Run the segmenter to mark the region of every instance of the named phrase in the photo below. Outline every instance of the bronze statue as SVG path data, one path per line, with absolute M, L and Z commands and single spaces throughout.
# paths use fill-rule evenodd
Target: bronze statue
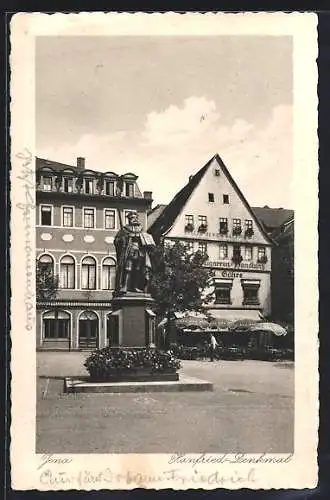
M 119 230 L 115 238 L 114 243 L 117 255 L 117 269 L 116 278 L 115 295 L 121 295 L 127 292 L 144 293 L 148 293 L 148 291 L 151 275 L 151 261 L 149 253 L 151 248 L 155 245 L 154 241 L 151 235 L 142 231 L 142 227 L 135 212 L 130 212 L 128 216 L 128 223 Z

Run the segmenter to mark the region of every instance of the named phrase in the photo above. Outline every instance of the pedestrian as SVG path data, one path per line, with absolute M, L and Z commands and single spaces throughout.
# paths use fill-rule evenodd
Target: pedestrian
M 210 361 L 213 362 L 214 360 L 214 356 L 216 348 L 218 345 L 218 343 L 213 334 L 212 332 L 210 335 Z

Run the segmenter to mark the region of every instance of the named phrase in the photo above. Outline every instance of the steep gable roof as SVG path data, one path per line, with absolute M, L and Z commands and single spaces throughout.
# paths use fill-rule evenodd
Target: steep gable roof
M 168 205 L 164 204 L 157 204 L 155 207 L 150 210 L 149 211 L 147 215 L 147 224 L 148 228 L 151 227 L 151 226 L 161 214 L 166 207 Z
M 195 175 L 191 176 L 188 183 L 176 194 L 172 200 L 164 209 L 161 214 L 149 228 L 149 232 L 157 238 L 159 238 L 170 229 L 179 214 L 204 175 L 208 167 L 215 157 L 212 157 L 205 166 L 200 169 Z
M 268 242 L 273 243 L 272 239 L 269 236 L 255 214 L 225 165 L 219 155 L 215 154 L 195 175 L 191 176 L 188 183 L 177 193 L 169 204 L 164 209 L 160 215 L 149 227 L 149 231 L 157 239 L 166 234 L 173 225 L 175 221 L 193 192 L 197 187 L 211 164 L 215 160 L 218 164 L 227 178 L 234 188 L 242 202 Z

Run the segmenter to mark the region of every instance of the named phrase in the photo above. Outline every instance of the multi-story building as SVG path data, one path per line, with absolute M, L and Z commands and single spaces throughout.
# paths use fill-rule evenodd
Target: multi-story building
M 102 347 L 108 344 L 110 335 L 109 322 L 109 314 L 111 310 L 111 300 L 115 282 L 116 264 L 116 256 L 113 242 L 120 225 L 127 223 L 127 216 L 130 211 L 137 211 L 142 226 L 146 228 L 148 211 L 152 203 L 152 192 L 141 193 L 137 184 L 138 177 L 131 172 L 120 176 L 113 172 L 99 172 L 85 168 L 85 158 L 77 158 L 76 167 L 40 158 L 36 158 L 36 244 L 38 265 L 51 269 L 54 275 L 59 277 L 58 289 L 55 297 L 48 300 L 37 300 L 37 348 L 47 349 L 74 349 Z
M 272 241 L 265 230 L 219 156 L 215 155 L 207 164 L 194 175 L 189 177 L 189 181 L 175 196 L 167 206 L 159 206 L 149 212 L 149 231 L 157 241 L 180 241 L 186 244 L 191 252 L 200 251 L 208 256 L 206 265 L 214 271 L 214 302 L 208 306 L 210 313 L 221 321 L 230 321 L 242 319 L 259 320 L 263 316 L 269 315 L 271 310 L 271 259 Z

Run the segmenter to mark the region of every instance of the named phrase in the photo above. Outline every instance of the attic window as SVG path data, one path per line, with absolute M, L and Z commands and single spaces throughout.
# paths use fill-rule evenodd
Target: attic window
M 223 204 L 229 204 L 229 195 L 227 194 L 223 194 Z
M 208 193 L 208 201 L 210 202 L 214 202 L 214 193 Z
M 220 176 L 220 169 L 216 168 L 215 171 L 215 176 Z

